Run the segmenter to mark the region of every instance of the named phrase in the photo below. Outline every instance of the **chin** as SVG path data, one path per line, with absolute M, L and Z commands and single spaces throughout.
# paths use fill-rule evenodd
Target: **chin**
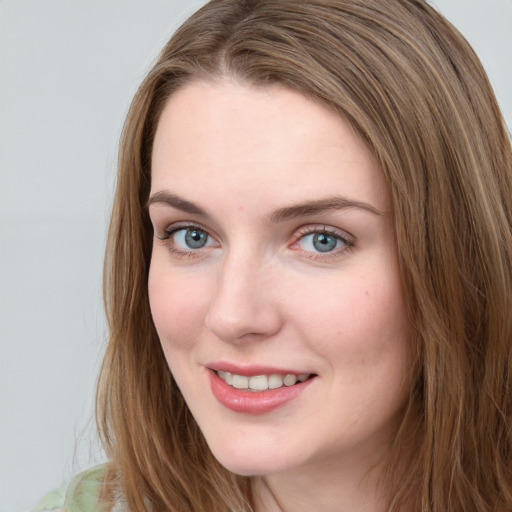
M 232 473 L 242 476 L 258 476 L 267 475 L 284 471 L 289 468 L 277 464 L 275 460 L 267 459 L 255 458 L 256 460 L 251 459 L 247 457 L 227 457 L 223 456 L 219 457 L 214 453 L 215 457 L 222 466 Z
M 237 443 L 233 439 L 217 444 L 215 443 L 209 444 L 211 450 L 214 456 L 221 465 L 233 473 L 243 476 L 268 475 L 285 471 L 291 469 L 299 464 L 297 453 L 293 460 L 289 457 L 290 450 L 283 451 L 276 443 L 271 443 L 271 446 L 263 446 L 255 441 L 247 443 Z

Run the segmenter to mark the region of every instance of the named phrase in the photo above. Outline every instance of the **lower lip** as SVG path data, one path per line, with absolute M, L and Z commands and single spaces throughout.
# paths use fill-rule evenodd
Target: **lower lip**
M 302 383 L 262 392 L 254 392 L 237 389 L 229 385 L 223 380 L 213 371 L 209 370 L 210 383 L 213 394 L 218 401 L 225 407 L 235 412 L 254 414 L 261 414 L 269 412 L 284 405 L 292 400 L 296 398 L 306 390 L 315 378 L 311 378 Z

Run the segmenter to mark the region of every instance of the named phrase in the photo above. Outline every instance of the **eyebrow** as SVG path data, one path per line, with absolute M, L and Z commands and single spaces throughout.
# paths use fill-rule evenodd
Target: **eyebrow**
M 352 208 L 356 208 L 364 210 L 375 215 L 381 216 L 385 214 L 368 203 L 347 198 L 343 196 L 333 196 L 325 198 L 309 201 L 286 207 L 280 208 L 271 213 L 270 218 L 271 223 L 276 223 L 297 218 L 324 213 L 328 211 Z M 205 210 L 194 203 L 184 199 L 174 194 L 163 191 L 159 191 L 152 195 L 148 200 L 146 204 L 146 208 L 153 204 L 159 203 L 163 203 L 187 213 L 204 216 L 208 216 Z
M 280 208 L 276 210 L 271 214 L 270 218 L 272 222 L 281 222 L 287 220 L 323 213 L 329 211 L 353 208 L 361 209 L 376 215 L 382 216 L 384 213 L 368 203 L 351 199 L 343 196 L 332 196 L 327 198 L 310 201 L 287 207 Z
M 193 203 L 178 196 L 177 195 L 162 191 L 160 191 L 150 196 L 146 204 L 146 208 L 149 208 L 150 205 L 158 203 L 163 203 L 187 213 L 205 216 L 207 216 L 205 210 Z

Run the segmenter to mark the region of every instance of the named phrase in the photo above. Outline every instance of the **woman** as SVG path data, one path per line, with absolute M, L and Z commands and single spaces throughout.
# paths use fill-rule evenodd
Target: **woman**
M 254 511 L 504 511 L 512 509 L 511 413 L 512 269 L 512 163 L 509 137 L 487 78 L 476 56 L 461 35 L 423 0 L 315 0 L 214 0 L 194 14 L 171 39 L 136 95 L 125 125 L 105 269 L 105 297 L 111 334 L 98 390 L 98 419 L 110 464 L 80 477 L 68 493 L 68 503 L 90 500 L 90 510 Z

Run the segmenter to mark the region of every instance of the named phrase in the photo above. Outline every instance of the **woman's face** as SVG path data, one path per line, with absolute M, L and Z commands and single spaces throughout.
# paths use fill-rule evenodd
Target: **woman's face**
M 348 124 L 332 111 L 295 92 L 276 86 L 253 88 L 227 81 L 188 84 L 169 99 L 158 125 L 153 150 L 150 214 L 155 233 L 149 280 L 149 295 L 153 318 L 170 370 L 215 456 L 226 468 L 243 475 L 268 474 L 304 469 L 337 467 L 342 461 L 372 465 L 395 433 L 408 392 L 409 341 L 410 333 L 401 286 L 387 187 L 378 164 Z

